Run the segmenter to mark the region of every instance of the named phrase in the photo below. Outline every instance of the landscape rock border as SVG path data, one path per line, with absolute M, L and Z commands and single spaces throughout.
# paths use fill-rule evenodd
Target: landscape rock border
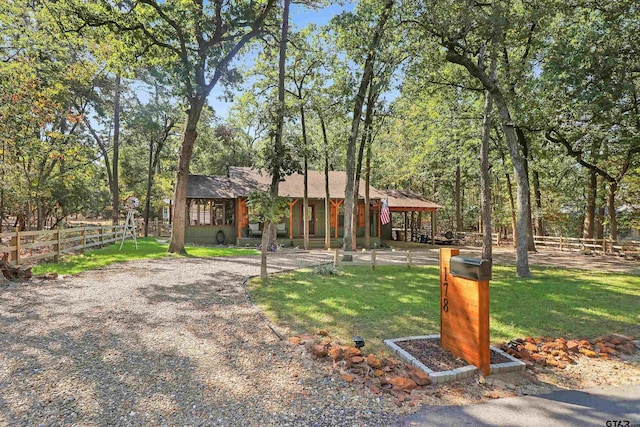
M 414 336 L 388 339 L 384 340 L 385 344 L 404 361 L 420 369 L 428 375 L 432 384 L 441 384 L 473 376 L 478 370 L 475 366 L 469 365 L 459 368 L 451 370 L 436 372 L 432 370 L 406 351 L 398 346 L 396 342 L 415 340 L 419 340 L 440 339 L 440 334 L 431 334 L 433 335 Z M 510 362 L 490 364 L 490 374 L 500 373 L 515 372 L 525 371 L 526 367 L 525 363 L 495 347 L 491 346 L 490 349 L 510 360 Z

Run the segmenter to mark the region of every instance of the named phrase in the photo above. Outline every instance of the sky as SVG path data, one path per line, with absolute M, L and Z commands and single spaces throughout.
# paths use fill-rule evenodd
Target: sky
M 290 26 L 300 29 L 312 23 L 319 26 L 327 24 L 332 17 L 344 11 L 352 11 L 355 5 L 354 1 L 347 1 L 345 5 L 332 5 L 320 9 L 314 10 L 300 5 L 292 4 L 290 14 Z M 233 102 L 225 102 L 223 98 L 223 91 L 221 87 L 215 87 L 208 98 L 208 103 L 214 110 L 217 116 L 223 119 L 228 118 L 228 112 Z M 244 61 L 240 60 L 238 61 L 246 63 L 251 59 L 246 57 Z

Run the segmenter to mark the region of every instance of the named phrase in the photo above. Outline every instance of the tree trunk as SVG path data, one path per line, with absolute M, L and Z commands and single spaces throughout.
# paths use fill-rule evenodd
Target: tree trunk
M 346 169 L 346 178 L 344 212 L 344 225 L 345 223 L 343 246 L 346 253 L 352 251 L 352 237 L 354 204 L 357 202 L 354 198 L 356 160 L 355 155 L 358 134 L 364 101 L 367 89 L 372 78 L 376 53 L 382 37 L 386 23 L 391 13 L 394 1 L 392 0 L 385 0 L 384 7 L 373 37 L 364 66 L 363 73 L 358 91 L 355 100 L 350 134 L 348 140 L 347 146 Z M 351 255 L 344 254 L 348 259 Z
M 371 247 L 371 232 L 370 209 L 370 170 L 371 150 L 371 146 L 372 140 L 367 145 L 366 153 L 365 174 L 365 189 L 364 212 L 364 217 L 365 221 L 364 225 L 365 229 L 365 248 L 370 249 Z
M 589 184 L 587 188 L 587 197 L 585 213 L 585 217 L 583 231 L 583 238 L 590 239 L 594 237 L 596 208 L 597 184 L 597 174 L 593 171 L 589 171 Z
M 120 117 L 120 105 L 121 83 L 121 76 L 118 74 L 115 81 L 114 112 L 114 123 L 113 146 L 113 158 L 112 165 L 113 169 L 112 176 L 112 222 L 114 225 L 118 223 L 120 217 L 119 210 L 119 174 L 118 170 L 119 158 Z
M 174 197 L 174 207 L 171 240 L 168 250 L 169 253 L 187 254 L 184 247 L 185 237 L 187 205 L 187 188 L 189 172 L 189 166 L 193 151 L 193 147 L 197 136 L 197 126 L 205 101 L 205 97 L 201 95 L 190 100 L 190 108 L 188 111 L 187 121 L 182 142 L 180 156 L 176 178 Z
M 148 173 L 147 180 L 146 193 L 144 215 L 144 236 L 148 237 L 149 220 L 150 212 L 150 207 L 151 191 L 154 171 L 153 166 L 153 155 L 154 151 L 153 148 L 154 144 L 152 139 L 149 145 Z
M 309 234 L 308 201 L 308 166 L 307 139 L 304 107 L 301 103 L 300 110 L 302 131 L 304 152 L 304 183 L 303 206 L 303 220 L 304 240 L 303 242 L 305 251 L 309 249 Z
M 529 144 L 523 130 L 519 127 L 515 128 L 518 140 L 522 149 L 522 160 L 527 182 L 529 182 Z M 526 195 L 528 202 L 527 225 L 527 241 L 528 251 L 536 252 L 534 237 L 533 223 L 532 216 L 531 195 L 530 190 Z
M 330 195 L 329 184 L 329 144 L 324 120 L 321 114 L 319 114 L 324 144 L 324 159 L 325 163 L 324 167 L 325 183 L 325 249 L 330 249 L 331 243 L 331 223 L 330 225 L 331 211 Z
M 598 239 L 602 239 L 604 236 L 604 220 L 606 200 L 607 187 L 607 183 L 604 177 L 600 177 L 599 184 L 601 187 L 600 191 L 597 192 L 596 197 L 597 210 L 596 211 L 595 238 Z
M 290 0 L 284 0 L 281 37 L 279 47 L 279 64 L 278 87 L 278 102 L 276 131 L 274 145 L 274 154 L 272 168 L 272 180 L 270 190 L 271 196 L 275 198 L 278 194 L 281 171 L 281 160 L 284 154 L 282 141 L 283 137 L 285 106 L 285 80 L 286 50 L 288 39 L 289 13 L 290 5 Z M 260 275 L 263 280 L 267 278 L 267 258 L 268 244 L 272 225 L 270 221 L 265 221 L 263 229 L 261 257 L 261 271 Z
M 485 89 L 489 91 L 498 110 L 514 170 L 517 186 L 517 196 L 518 214 L 516 228 L 518 236 L 526 236 L 529 207 L 528 197 L 529 191 L 529 185 L 524 167 L 523 159 L 518 147 L 518 140 L 506 100 L 496 82 L 480 69 L 468 58 L 449 50 L 446 57 L 449 62 L 456 63 L 465 67 L 471 75 L 478 79 L 483 85 Z M 531 277 L 528 260 L 527 239 L 520 238 L 517 243 L 516 254 L 516 272 L 518 277 Z
M 535 199 L 537 213 L 536 218 L 536 224 L 535 228 L 537 234 L 542 236 L 545 234 L 544 225 L 544 220 L 542 212 L 541 192 L 539 178 L 539 172 L 535 169 L 533 172 L 533 183 Z
M 491 96 L 489 92 L 485 90 L 485 100 L 482 131 L 480 155 L 480 171 L 481 193 L 481 211 L 483 243 L 482 250 L 482 258 L 489 260 L 490 265 L 492 265 L 492 226 L 491 203 L 491 194 L 489 168 L 489 150 L 491 126 L 492 102 Z
M 355 173 L 354 202 L 353 224 L 352 239 L 352 250 L 356 250 L 358 220 L 359 212 L 359 186 L 363 159 L 366 146 L 371 143 L 372 133 L 373 112 L 377 98 L 377 96 L 374 90 L 373 84 L 370 82 L 364 123 L 361 141 L 358 153 L 357 164 Z
M 617 192 L 618 186 L 618 182 L 610 182 L 608 187 L 607 200 L 607 205 L 609 224 L 609 237 L 612 241 L 616 241 L 618 237 L 617 224 L 617 220 L 615 202 L 615 197 Z
M 455 206 L 456 228 L 456 232 L 459 232 L 463 231 L 463 222 L 461 208 L 461 176 L 460 159 L 458 156 L 456 159 L 455 188 L 454 194 L 455 200 Z

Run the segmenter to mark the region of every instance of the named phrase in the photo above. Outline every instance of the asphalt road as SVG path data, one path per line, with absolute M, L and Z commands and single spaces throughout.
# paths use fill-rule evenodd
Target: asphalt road
M 472 405 L 460 406 L 422 407 L 421 411 L 400 421 L 397 426 L 515 426 L 519 427 L 538 426 L 568 427 L 579 426 L 622 427 L 640 427 L 640 385 L 596 388 L 592 389 L 560 391 L 538 396 L 528 396 L 499 399 Z

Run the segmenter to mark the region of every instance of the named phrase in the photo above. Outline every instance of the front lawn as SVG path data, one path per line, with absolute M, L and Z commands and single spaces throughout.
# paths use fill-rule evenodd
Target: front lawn
M 61 262 L 53 263 L 43 263 L 33 267 L 33 274 L 39 274 L 53 272 L 66 275 L 99 268 L 114 263 L 142 259 L 155 259 L 173 255 L 167 253 L 168 244 L 158 242 L 156 238 L 137 238 L 138 250 L 132 240 L 126 240 L 120 251 L 120 242 L 103 248 L 89 251 L 82 255 L 65 256 Z M 253 249 L 239 248 L 215 247 L 187 246 L 186 249 L 189 256 L 198 257 L 218 257 L 252 255 L 257 255 L 258 251 Z
M 257 278 L 250 283 L 250 291 L 256 302 L 275 323 L 289 326 L 295 333 L 314 332 L 322 328 L 344 342 L 349 342 L 354 334 L 364 336 L 369 351 L 381 351 L 384 347 L 383 340 L 387 338 L 434 333 L 439 332 L 439 275 L 437 266 L 417 267 L 409 270 L 405 267 L 380 266 L 374 271 L 364 266 L 344 267 L 340 276 L 316 275 L 309 269 L 271 276 L 265 286 Z M 592 338 L 614 332 L 636 336 L 640 334 L 640 276 L 563 269 L 532 267 L 534 279 L 516 279 L 514 267 L 495 266 L 491 290 L 490 323 L 492 343 L 521 336 L 556 336 Z

